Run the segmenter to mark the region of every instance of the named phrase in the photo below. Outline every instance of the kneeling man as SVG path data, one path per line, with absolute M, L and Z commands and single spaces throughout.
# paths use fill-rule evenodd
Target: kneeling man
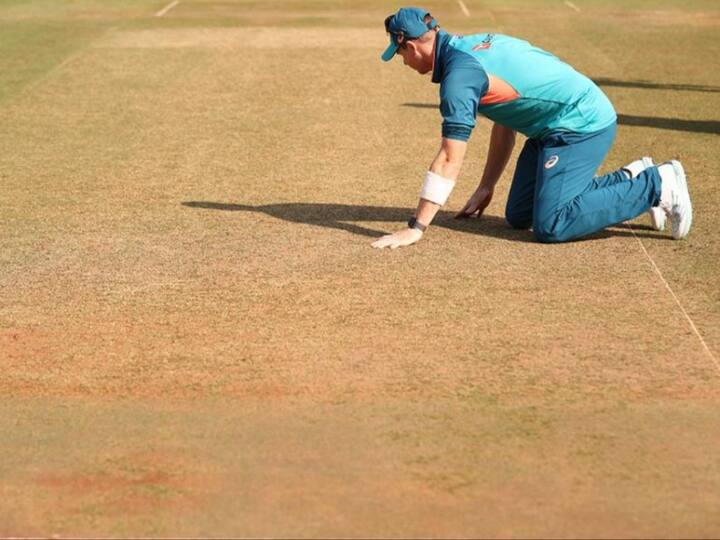
M 692 223 L 692 208 L 684 171 L 680 161 L 669 161 L 656 166 L 650 157 L 644 157 L 615 172 L 601 176 L 595 174 L 611 147 L 616 133 L 617 117 L 611 102 L 591 80 L 554 56 L 522 40 L 499 34 L 452 35 L 442 30 L 430 14 L 420 8 L 403 8 L 384 21 L 391 42 L 381 59 L 388 61 L 399 54 L 405 65 L 422 74 L 432 73 L 432 82 L 440 85 L 440 110 L 443 118 L 441 147 L 424 180 L 416 213 L 406 228 L 375 241 L 372 247 L 392 249 L 413 244 L 419 240 L 453 189 L 463 163 L 468 141 L 479 113 L 493 121 L 487 161 L 481 182 L 456 217 L 479 216 L 491 201 L 495 186 L 509 160 L 517 131 L 528 137 L 517 162 L 504 216 L 512 227 L 532 230 L 536 239 L 542 242 L 561 242 L 580 238 L 648 211 L 656 230 L 664 230 L 666 218 L 672 221 L 672 236 L 677 239 L 686 238 Z

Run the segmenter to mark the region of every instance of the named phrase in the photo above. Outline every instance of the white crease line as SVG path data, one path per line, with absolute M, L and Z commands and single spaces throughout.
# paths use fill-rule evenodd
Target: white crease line
M 463 1 L 464 0 L 457 0 L 460 7 L 462 11 L 466 17 L 470 17 L 470 12 L 467 7 Z
M 86 51 L 85 50 L 79 50 L 69 56 L 48 72 L 42 77 L 31 83 L 22 90 L 21 95 L 32 92 L 37 87 L 43 83 L 52 75 L 60 71 L 68 65 L 73 62 L 83 54 Z
M 34 91 L 40 86 L 63 70 L 65 67 L 74 62 L 83 55 L 92 44 L 104 38 L 104 37 L 118 29 L 117 25 L 105 31 L 102 36 L 94 40 L 89 44 L 71 54 L 57 65 L 53 67 L 43 75 L 20 90 L 17 95 L 8 97 L 2 105 L 3 107 L 7 106 L 11 103 L 18 101 Z
M 698 330 L 696 326 L 680 302 L 678 298 L 660 271 L 654 260 L 652 258 L 630 224 L 626 223 L 627 226 L 631 231 L 633 235 L 640 245 L 655 271 L 663 282 L 687 320 L 689 323 L 692 329 L 699 339 L 703 347 L 719 372 L 720 372 L 720 363 L 715 357 Z
M 581 10 L 575 4 L 568 0 L 565 0 L 564 3 L 566 6 L 572 9 L 577 12 L 580 12 Z
M 179 0 L 173 0 L 173 1 L 162 9 L 155 13 L 155 17 L 161 17 L 168 13 L 168 12 L 179 4 Z

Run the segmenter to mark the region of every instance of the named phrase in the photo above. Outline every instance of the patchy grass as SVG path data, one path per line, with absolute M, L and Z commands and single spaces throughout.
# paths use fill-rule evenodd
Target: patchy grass
M 491 28 L 530 39 L 560 55 L 601 84 L 622 116 L 618 140 L 604 167 L 611 170 L 641 155 L 680 157 L 687 166 L 697 219 L 688 241 L 678 242 L 648 229 L 645 215 L 581 242 L 552 246 L 536 244 L 528 233 L 509 230 L 501 220 L 509 172 L 483 220 L 452 220 L 482 172 L 490 124 L 480 121 L 457 192 L 420 245 L 393 253 L 371 250 L 371 239 L 404 223 L 415 205 L 420 180 L 438 145 L 437 88 L 395 63 L 378 62 L 385 40 L 380 21 L 397 6 L 375 0 L 360 10 L 354 2 L 226 2 L 186 0 L 161 19 L 153 16 L 163 2 L 0 2 L 0 290 L 0 350 L 3 354 L 0 459 L 0 535 L 453 536 L 717 537 L 720 372 L 714 361 L 720 353 L 719 245 L 713 210 L 720 202 L 717 190 L 720 77 L 707 67 L 718 54 L 718 12 L 712 2 L 609 3 L 576 1 L 580 14 L 559 2 L 485 2 L 466 19 L 455 1 L 434 1 L 426 4 L 448 29 Z M 643 244 L 708 344 L 707 354 L 639 245 Z M 397 127 L 413 138 L 413 144 L 399 144 Z

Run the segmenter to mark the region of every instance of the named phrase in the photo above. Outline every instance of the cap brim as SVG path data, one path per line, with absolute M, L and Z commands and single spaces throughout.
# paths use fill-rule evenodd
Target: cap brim
M 398 45 L 392 42 L 392 39 L 390 44 L 384 52 L 381 57 L 383 61 L 387 62 L 391 60 L 395 55 L 398 48 Z

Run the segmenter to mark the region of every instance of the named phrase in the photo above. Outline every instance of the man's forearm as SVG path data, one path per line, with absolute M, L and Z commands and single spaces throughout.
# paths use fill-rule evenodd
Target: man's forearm
M 480 184 L 492 189 L 500 178 L 511 156 L 515 143 L 515 132 L 508 128 L 498 124 L 494 124 L 491 132 L 491 136 L 486 164 Z
M 445 178 L 455 181 L 459 176 L 463 163 L 463 159 L 454 159 L 442 148 L 432 163 L 429 170 L 434 173 Z
M 421 238 L 424 230 L 433 220 L 441 207 L 446 201 L 453 189 L 465 156 L 467 145 L 465 141 L 443 138 L 440 150 L 431 165 L 426 175 L 421 189 L 420 198 L 415 215 L 416 222 L 412 227 L 407 227 L 392 234 L 384 236 L 372 243 L 372 247 L 380 249 L 387 248 L 393 249 L 413 244 Z
M 455 182 L 459 175 L 462 167 L 467 146 L 465 142 L 458 141 L 447 139 L 443 139 L 440 150 L 430 166 L 430 171 L 446 180 Z M 415 218 L 421 223 L 428 226 L 432 221 L 440 209 L 442 205 L 421 197 L 418 204 Z

